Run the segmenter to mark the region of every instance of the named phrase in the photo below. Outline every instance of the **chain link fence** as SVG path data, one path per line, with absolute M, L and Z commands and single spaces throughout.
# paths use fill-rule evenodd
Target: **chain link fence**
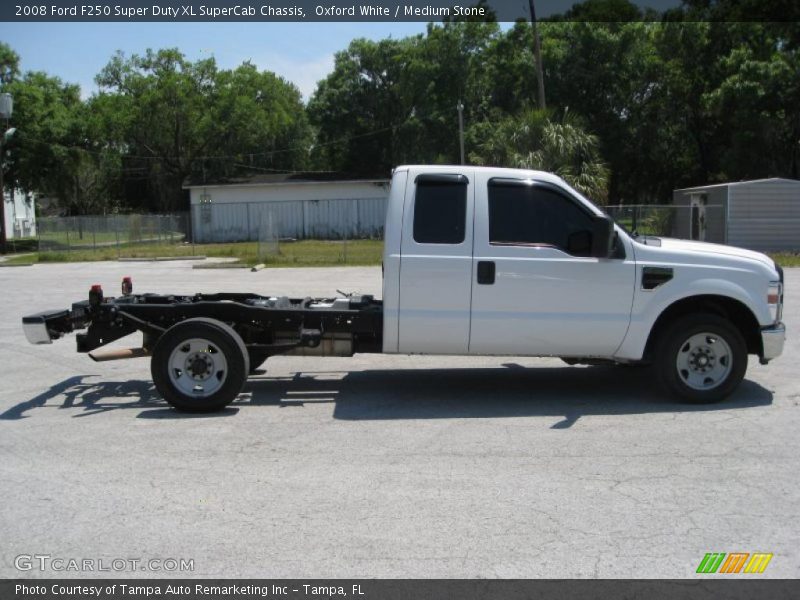
M 612 218 L 629 231 L 644 235 L 679 238 L 724 243 L 726 237 L 724 207 L 720 205 L 687 206 L 673 205 L 610 205 L 603 208 Z
M 135 257 L 141 255 L 145 248 L 148 256 L 163 250 L 164 255 L 193 255 L 194 247 L 191 241 L 189 212 L 162 215 L 142 214 L 57 217 L 44 217 L 37 220 L 38 251 L 52 254 L 82 252 L 121 257 Z
M 375 260 L 375 243 L 383 239 L 386 205 L 386 197 L 303 200 L 276 200 L 257 202 L 201 202 L 192 206 L 192 229 L 195 242 L 203 244 L 236 244 L 246 248 L 247 255 L 264 264 L 304 264 L 310 259 L 315 264 L 372 264 Z
M 260 263 L 267 263 L 273 261 L 280 253 L 280 240 L 277 220 L 277 216 L 274 211 L 263 211 L 261 217 L 258 232 L 257 259 Z
M 231 204 L 211 206 L 193 206 L 192 212 L 159 215 L 143 214 L 59 217 L 44 217 L 37 220 L 38 251 L 50 254 L 50 260 L 58 260 L 58 254 L 84 253 L 85 259 L 154 257 L 195 255 L 195 243 L 232 245 L 247 244 L 247 255 L 262 263 L 285 262 L 281 254 L 291 254 L 292 243 L 299 240 L 318 245 L 318 253 L 332 264 L 347 264 L 350 259 L 359 260 L 356 240 L 382 240 L 386 205 L 382 198 L 346 201 L 291 201 Z M 666 205 L 611 205 L 604 207 L 609 215 L 630 231 L 646 235 L 664 236 L 725 243 L 724 209 L 719 205 L 686 206 Z
M 285 216 L 285 206 L 261 207 L 257 213 L 259 219 L 248 224 L 249 238 L 254 239 L 255 243 L 248 241 L 234 242 L 230 244 L 246 248 L 254 246 L 256 264 L 274 265 L 279 264 L 289 266 L 294 265 L 313 264 L 317 266 L 356 264 L 373 264 L 379 259 L 382 252 L 383 228 L 373 230 L 370 235 L 354 235 L 358 232 L 344 227 L 334 231 L 323 231 L 319 229 L 302 237 L 293 237 L 297 230 L 281 219 Z

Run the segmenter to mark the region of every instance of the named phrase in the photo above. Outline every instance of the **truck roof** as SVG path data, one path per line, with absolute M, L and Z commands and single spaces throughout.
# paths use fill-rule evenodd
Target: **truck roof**
M 435 171 L 472 170 L 478 172 L 489 172 L 498 176 L 517 177 L 523 177 L 552 182 L 565 183 L 559 176 L 549 172 L 536 170 L 500 167 L 464 165 L 402 165 L 394 168 L 394 172 L 412 169 L 423 169 L 427 171 Z

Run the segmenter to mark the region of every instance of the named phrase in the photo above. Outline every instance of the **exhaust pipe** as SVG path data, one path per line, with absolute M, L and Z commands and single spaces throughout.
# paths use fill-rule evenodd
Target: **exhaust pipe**
M 125 348 L 121 349 L 117 349 L 92 352 L 89 353 L 90 358 L 97 362 L 103 362 L 117 360 L 145 357 L 150 355 L 149 349 L 141 348 Z

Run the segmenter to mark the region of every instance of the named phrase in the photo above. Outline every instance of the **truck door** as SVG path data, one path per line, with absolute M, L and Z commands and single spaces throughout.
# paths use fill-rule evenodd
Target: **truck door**
M 628 328 L 635 282 L 635 265 L 632 255 L 625 258 L 590 258 L 592 212 L 566 190 L 549 183 L 518 179 L 493 179 L 489 174 L 479 174 L 476 184 L 476 209 L 471 318 L 470 354 L 590 356 L 612 356 L 622 341 Z
M 398 350 L 403 353 L 466 354 L 469 342 L 474 202 L 473 170 L 454 169 L 450 171 L 410 169 L 404 202 L 401 247 Z

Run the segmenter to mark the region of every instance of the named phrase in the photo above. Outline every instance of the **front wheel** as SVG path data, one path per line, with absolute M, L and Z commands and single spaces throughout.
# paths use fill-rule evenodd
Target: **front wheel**
M 193 412 L 208 412 L 222 409 L 235 399 L 242 389 L 249 371 L 249 359 L 246 348 L 240 336 L 227 324 L 208 318 L 194 318 L 178 323 L 161 335 L 154 347 L 151 362 L 151 373 L 156 388 L 166 401 L 178 410 Z
M 742 381 L 747 367 L 747 351 L 745 342 L 740 332 L 728 320 L 712 314 L 699 314 L 683 317 L 668 325 L 669 329 L 665 333 L 657 346 L 655 365 L 659 378 L 666 389 L 674 395 L 686 401 L 697 404 L 718 402 L 730 395 Z

